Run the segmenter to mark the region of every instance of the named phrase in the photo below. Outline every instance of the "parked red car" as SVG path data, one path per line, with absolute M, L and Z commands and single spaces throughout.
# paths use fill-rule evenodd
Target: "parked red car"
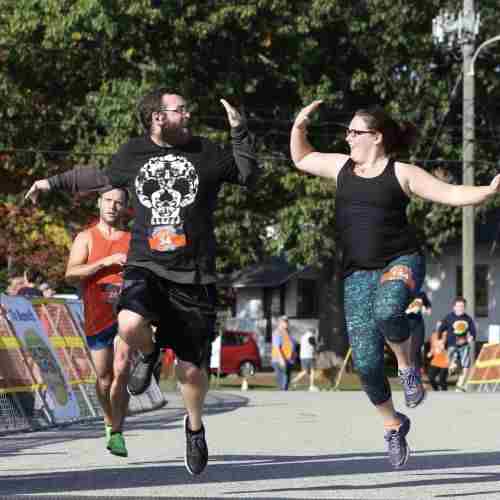
M 256 371 L 261 369 L 261 359 L 254 333 L 235 331 L 231 331 L 227 330 L 222 333 L 221 344 L 220 373 L 224 375 L 228 374 L 253 375 Z M 216 373 L 218 369 L 211 369 L 212 373 Z

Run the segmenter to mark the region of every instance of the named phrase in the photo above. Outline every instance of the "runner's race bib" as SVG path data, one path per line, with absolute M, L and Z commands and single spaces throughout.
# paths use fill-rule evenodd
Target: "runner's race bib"
M 116 305 L 118 301 L 121 292 L 122 286 L 117 284 L 109 283 L 103 283 L 99 285 L 101 295 L 101 299 L 105 303 L 113 305 Z

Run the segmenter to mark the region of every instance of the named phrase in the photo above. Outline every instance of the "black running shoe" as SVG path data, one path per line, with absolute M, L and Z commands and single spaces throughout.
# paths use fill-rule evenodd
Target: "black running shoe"
M 401 419 L 401 424 L 398 430 L 385 430 L 384 439 L 386 440 L 388 448 L 388 455 L 391 465 L 396 469 L 402 468 L 408 460 L 410 452 L 406 439 L 406 436 L 410 429 L 410 419 L 401 413 L 395 413 Z
M 186 440 L 185 461 L 185 465 L 188 471 L 192 475 L 198 475 L 202 473 L 206 467 L 208 460 L 208 450 L 205 438 L 205 430 L 203 426 L 198 432 L 192 432 L 188 427 L 188 414 L 184 418 L 184 425 Z
M 136 396 L 145 392 L 151 383 L 152 375 L 160 354 L 160 347 L 155 343 L 153 352 L 147 355 L 139 353 L 133 361 L 131 366 L 129 380 L 127 386 L 128 391 L 131 395 Z
M 399 376 L 403 389 L 407 408 L 413 408 L 419 405 L 425 399 L 426 393 L 425 389 L 423 386 L 419 371 L 412 367 L 403 370 L 399 370 Z

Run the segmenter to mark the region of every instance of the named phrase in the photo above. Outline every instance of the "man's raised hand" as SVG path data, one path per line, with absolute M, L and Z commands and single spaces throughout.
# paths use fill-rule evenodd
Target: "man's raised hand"
M 220 101 L 224 107 L 226 111 L 230 125 L 233 128 L 238 126 L 242 124 L 243 120 L 244 120 L 242 115 L 232 106 L 225 100 L 224 99 L 220 99 Z
M 40 179 L 42 180 L 35 181 L 30 188 L 24 197 L 24 201 L 30 200 L 32 203 L 36 203 L 40 192 L 48 192 L 50 189 L 50 185 L 47 179 Z
M 490 184 L 490 189 L 492 190 L 492 194 L 498 194 L 500 191 L 500 173 L 493 178 L 493 179 Z

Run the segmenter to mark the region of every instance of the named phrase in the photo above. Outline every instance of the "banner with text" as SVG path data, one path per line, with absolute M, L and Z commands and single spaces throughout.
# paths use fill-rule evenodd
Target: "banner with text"
M 1 295 L 1 303 L 7 314 L 7 318 L 14 330 L 17 338 L 24 349 L 26 362 L 29 368 L 39 382 L 43 382 L 47 392 L 47 402 L 56 420 L 77 419 L 80 413 L 76 398 L 64 370 L 60 364 L 56 353 L 30 302 L 22 297 Z

